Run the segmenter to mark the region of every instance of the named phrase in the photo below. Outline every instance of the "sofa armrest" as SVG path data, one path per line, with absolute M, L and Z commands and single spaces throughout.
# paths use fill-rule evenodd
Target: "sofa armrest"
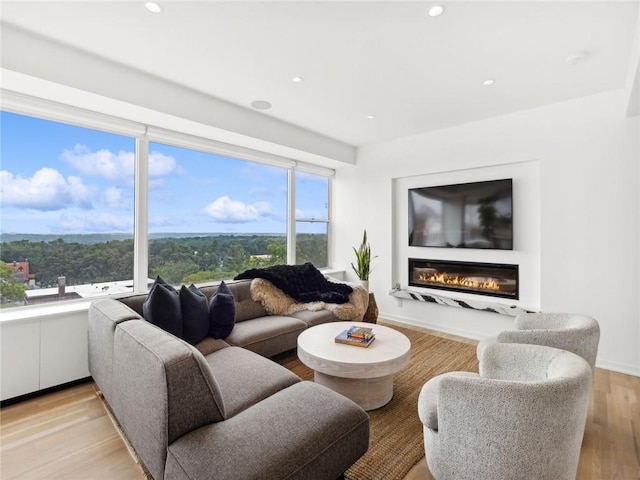
M 202 355 L 191 345 L 143 320 L 131 320 L 118 326 L 115 337 L 114 351 L 114 396 L 112 408 L 125 433 L 154 478 L 163 478 L 167 446 L 176 439 L 191 431 L 208 424 L 224 419 L 224 407 L 218 387 Z
M 99 299 L 91 303 L 88 313 L 88 350 L 89 370 L 95 382 L 108 403 L 112 402 L 113 380 L 114 336 L 117 325 L 128 320 L 141 319 L 139 315 L 129 307 L 114 299 Z

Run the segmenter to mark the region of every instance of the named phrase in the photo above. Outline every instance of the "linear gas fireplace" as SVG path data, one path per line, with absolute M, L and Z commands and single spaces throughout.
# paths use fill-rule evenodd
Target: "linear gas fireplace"
M 518 265 L 469 262 L 415 259 L 409 258 L 409 285 L 414 286 L 499 297 L 517 300 L 519 296 L 518 273 Z

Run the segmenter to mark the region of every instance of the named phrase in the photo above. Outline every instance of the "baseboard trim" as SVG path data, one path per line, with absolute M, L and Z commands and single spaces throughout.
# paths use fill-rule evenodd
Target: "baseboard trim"
M 74 386 L 86 383 L 93 381 L 93 377 L 89 376 L 69 382 L 47 388 L 26 394 L 14 397 L 0 401 L 0 408 L 41 396 L 68 388 Z
M 596 367 L 619 373 L 633 376 L 640 377 L 640 367 L 631 365 L 622 364 L 622 363 L 605 360 L 599 360 L 599 358 L 596 362 Z
M 430 322 L 417 321 L 410 318 L 380 312 L 379 317 L 383 318 L 417 327 L 433 330 L 439 332 L 479 341 L 487 337 L 487 335 L 482 335 L 475 332 L 460 329 L 443 327 L 440 325 L 431 324 Z M 604 359 L 598 359 L 596 362 L 596 367 L 614 372 L 633 376 L 640 377 L 640 366 L 627 365 L 623 363 L 611 361 Z
M 477 333 L 460 329 L 443 327 L 440 325 L 433 324 L 429 322 L 417 321 L 411 318 L 394 315 L 381 312 L 380 311 L 379 318 L 387 319 L 401 323 L 432 330 L 473 340 L 479 341 L 487 337 Z

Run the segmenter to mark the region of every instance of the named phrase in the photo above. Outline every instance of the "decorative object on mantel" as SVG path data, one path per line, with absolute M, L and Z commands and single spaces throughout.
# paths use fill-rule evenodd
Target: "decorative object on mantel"
M 390 291 L 389 294 L 400 299 L 409 299 L 449 306 L 458 307 L 501 314 L 505 315 L 516 316 L 523 313 L 534 313 L 537 311 L 514 305 L 508 305 L 497 303 L 473 300 L 463 300 L 442 296 L 432 294 L 420 293 L 413 291 L 396 288 Z
M 371 259 L 377 257 L 371 257 L 371 251 L 370 246 L 367 240 L 367 234 L 365 228 L 362 242 L 357 249 L 353 246 L 353 250 L 356 256 L 357 266 L 351 263 L 352 268 L 358 277 L 364 287 L 368 290 L 368 285 L 369 275 L 371 271 Z

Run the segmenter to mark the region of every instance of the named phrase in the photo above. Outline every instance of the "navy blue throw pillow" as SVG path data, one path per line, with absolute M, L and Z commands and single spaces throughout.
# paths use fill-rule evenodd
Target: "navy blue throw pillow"
M 190 344 L 195 345 L 201 341 L 208 335 L 209 329 L 209 312 L 208 299 L 193 283 L 190 287 L 182 286 L 180 293 L 180 298 L 183 322 L 182 338 Z
M 231 332 L 235 323 L 235 303 L 233 295 L 223 280 L 218 288 L 216 293 L 212 296 L 209 305 L 209 335 L 216 339 L 225 339 Z
M 143 305 L 143 317 L 149 322 L 178 337 L 182 337 L 183 321 L 179 294 L 176 289 L 164 281 L 158 276 L 152 287 L 148 296 Z

